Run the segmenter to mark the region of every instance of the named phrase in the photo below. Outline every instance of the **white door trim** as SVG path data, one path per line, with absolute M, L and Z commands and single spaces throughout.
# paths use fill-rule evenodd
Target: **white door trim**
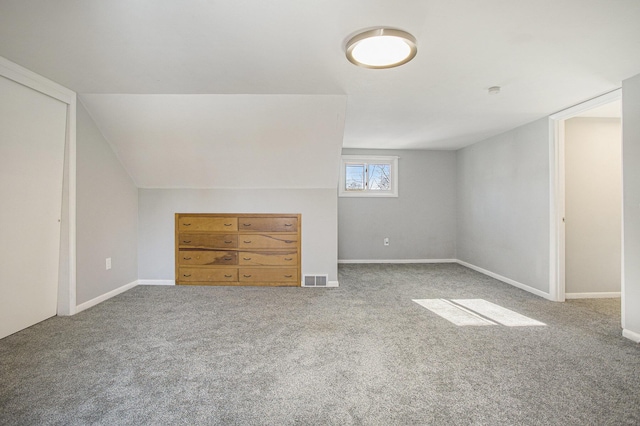
M 554 301 L 565 301 L 565 228 L 564 224 L 565 210 L 565 170 L 564 153 L 565 149 L 564 130 L 564 122 L 568 119 L 587 111 L 622 98 L 622 89 L 617 89 L 553 114 L 549 116 L 550 148 L 550 279 L 549 293 Z M 624 306 L 624 282 L 622 282 L 621 293 L 623 308 Z M 624 311 L 621 317 L 624 318 Z
M 68 280 L 58 281 L 59 294 L 66 295 L 58 300 L 57 315 L 73 315 L 76 311 L 76 93 L 52 81 L 14 63 L 0 56 L 0 76 L 4 77 L 65 103 L 67 107 L 67 119 L 65 144 L 68 148 L 69 158 L 69 179 L 68 183 L 69 203 L 68 208 L 69 240 L 68 254 L 69 264 L 69 273 Z

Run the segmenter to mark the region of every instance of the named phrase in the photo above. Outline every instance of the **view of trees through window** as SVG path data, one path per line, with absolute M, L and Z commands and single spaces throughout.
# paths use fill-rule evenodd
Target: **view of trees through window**
M 365 190 L 380 191 L 387 191 L 391 190 L 391 164 L 346 164 L 345 175 L 345 189 L 349 191 L 361 191 Z

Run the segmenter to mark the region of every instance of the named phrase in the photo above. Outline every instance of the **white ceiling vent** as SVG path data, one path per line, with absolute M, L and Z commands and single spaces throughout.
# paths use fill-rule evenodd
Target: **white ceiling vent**
M 303 287 L 327 287 L 328 283 L 328 274 L 322 274 L 318 275 L 303 275 Z

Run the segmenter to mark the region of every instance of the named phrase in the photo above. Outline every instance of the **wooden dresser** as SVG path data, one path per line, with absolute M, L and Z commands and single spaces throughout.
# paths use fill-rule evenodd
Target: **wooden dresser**
M 175 268 L 177 285 L 241 285 L 264 286 L 301 286 L 301 214 L 208 214 L 176 213 L 175 218 Z

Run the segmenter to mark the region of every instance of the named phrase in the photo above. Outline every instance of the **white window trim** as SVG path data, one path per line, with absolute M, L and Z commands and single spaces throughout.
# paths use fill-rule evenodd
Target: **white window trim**
M 398 156 L 378 156 L 342 155 L 341 167 L 340 169 L 339 192 L 339 197 L 398 197 Z M 345 188 L 345 182 L 346 178 L 345 171 L 346 165 L 351 163 L 386 164 L 391 164 L 391 191 L 374 191 L 370 190 L 354 191 L 347 191 Z

